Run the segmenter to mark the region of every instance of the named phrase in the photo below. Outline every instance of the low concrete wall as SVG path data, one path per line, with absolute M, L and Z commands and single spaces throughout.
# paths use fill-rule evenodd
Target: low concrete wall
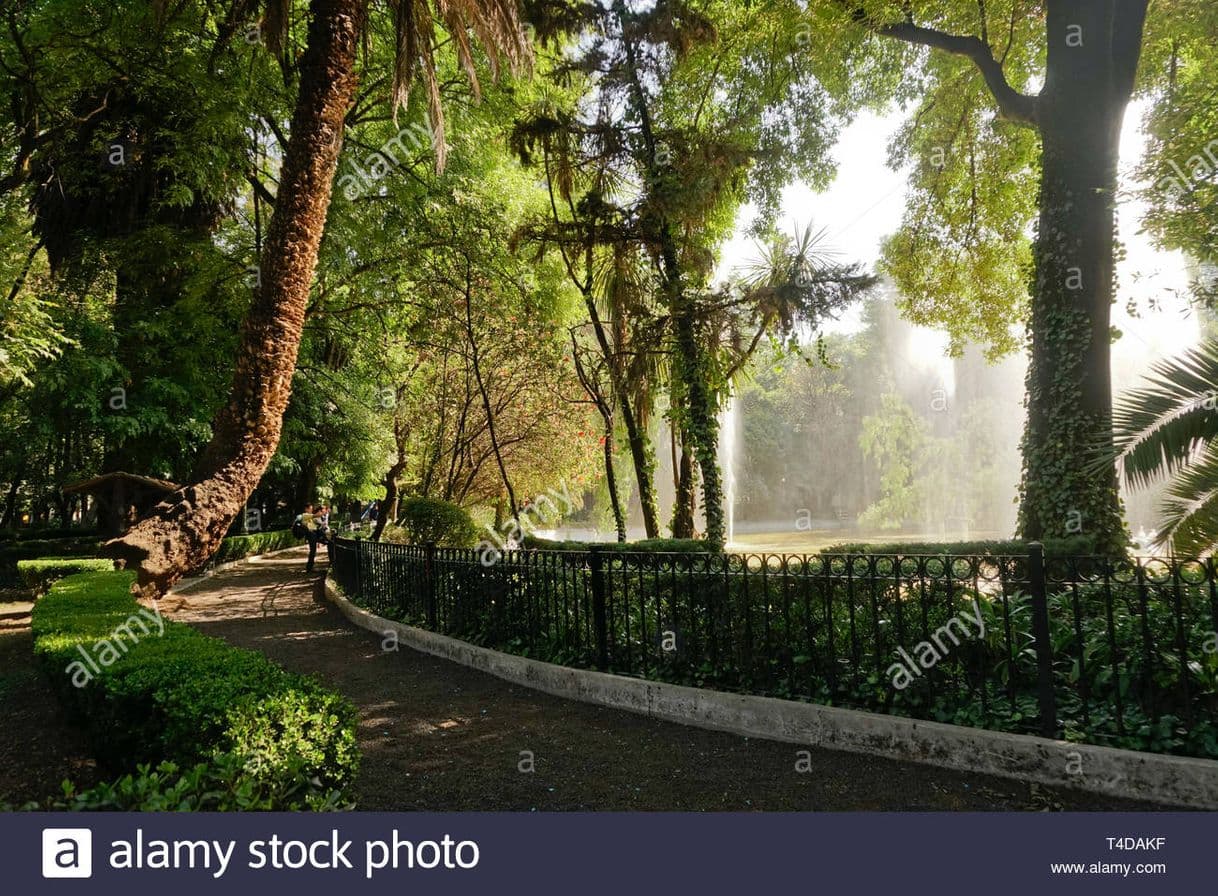
M 393 632 L 401 644 L 552 695 L 648 715 L 659 719 L 753 737 L 930 764 L 936 766 L 1178 807 L 1218 809 L 1218 761 L 1153 754 L 984 730 L 807 703 L 702 689 L 561 666 L 495 651 L 377 616 L 351 603 L 327 577 L 326 594 L 352 623 L 383 636 Z

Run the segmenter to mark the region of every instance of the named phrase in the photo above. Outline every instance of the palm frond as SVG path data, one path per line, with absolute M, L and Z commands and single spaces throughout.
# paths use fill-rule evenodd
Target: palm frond
M 1157 536 L 1158 543 L 1169 547 L 1175 554 L 1193 557 L 1208 554 L 1218 545 L 1218 444 L 1210 443 L 1199 458 L 1185 468 L 1173 479 L 1162 501 L 1161 510 L 1163 521 Z
M 407 105 L 412 85 L 421 78 L 427 93 L 428 113 L 436 155 L 436 169 L 442 171 L 445 165 L 445 123 L 435 56 L 437 45 L 437 22 L 451 38 L 458 60 L 477 98 L 482 92 L 475 62 L 472 35 L 486 55 L 493 77 L 499 78 L 503 70 L 522 71 L 532 64 L 532 46 L 522 22 L 518 0 L 388 0 L 393 19 L 395 55 L 391 88 L 392 110 L 395 121 L 400 110 Z
M 1178 357 L 1159 361 L 1153 367 L 1146 384 L 1125 394 L 1116 404 L 1113 415 L 1113 437 L 1116 460 L 1127 483 L 1135 487 L 1144 487 L 1156 478 L 1174 473 L 1186 467 L 1200 445 L 1218 437 L 1218 342 L 1208 341 Z

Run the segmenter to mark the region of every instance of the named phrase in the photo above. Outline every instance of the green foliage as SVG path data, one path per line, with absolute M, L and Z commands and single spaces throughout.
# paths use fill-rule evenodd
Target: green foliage
M 527 535 L 524 540 L 524 547 L 529 549 L 561 551 L 586 551 L 594 547 L 606 553 L 720 553 L 722 548 L 704 540 L 663 538 L 646 539 L 630 542 L 589 542 L 574 540 L 548 540 L 531 535 Z
M 302 539 L 295 538 L 290 529 L 284 529 L 229 537 L 224 539 L 212 560 L 215 564 L 230 562 L 250 556 L 278 551 L 304 543 Z
M 96 535 L 96 531 L 90 528 L 75 526 L 66 527 L 45 527 L 0 531 L 0 549 L 11 544 L 33 541 L 42 541 L 57 542 L 65 539 L 82 538 Z
M 1218 86 L 1218 67 L 1214 63 L 1214 36 L 1218 31 L 1218 8 L 1204 0 L 1182 0 L 1166 8 L 1157 8 L 1148 20 L 1147 53 L 1142 65 L 1143 95 L 1150 100 L 1146 113 L 1147 151 L 1137 170 L 1141 197 L 1148 203 L 1143 223 L 1162 248 L 1180 250 L 1198 262 L 1212 262 L 1218 258 L 1218 176 L 1218 106 L 1211 100 Z M 1199 277 L 1199 296 L 1210 308 L 1218 306 L 1218 297 L 1211 278 Z
M 118 799 L 138 800 L 145 791 L 195 792 L 210 775 L 223 782 L 231 801 L 249 800 L 287 810 L 324 804 L 351 782 L 358 763 L 354 707 L 312 679 L 288 673 L 257 652 L 234 648 L 139 606 L 129 594 L 130 573 L 83 573 L 60 581 L 35 607 L 32 623 L 36 653 L 70 709 L 85 725 L 99 762 L 112 770 L 135 769 L 141 764 L 173 763 L 182 769 L 208 763 L 214 768 L 187 772 L 187 781 L 170 782 L 171 774 L 162 769 L 152 778 L 144 771 L 118 787 Z
M 3 544 L 0 548 L 0 563 L 10 563 L 15 564 L 23 560 L 46 559 L 56 557 L 84 557 L 95 555 L 100 543 L 95 537 L 82 537 L 47 540 L 39 539 L 17 540 Z
M 415 496 L 405 499 L 400 503 L 397 525 L 387 529 L 383 536 L 384 540 L 418 545 L 431 543 L 447 547 L 471 547 L 478 541 L 478 529 L 468 512 L 459 506 L 443 500 Z
M 212 812 L 301 810 L 336 811 L 354 809 L 338 790 L 324 790 L 308 779 L 285 775 L 269 778 L 260 778 L 247 772 L 239 757 L 234 754 L 218 754 L 214 760 L 181 768 L 173 762 L 163 762 L 155 766 L 140 764 L 133 773 L 126 773 L 113 782 L 105 782 L 80 792 L 69 782 L 65 782 L 63 797 L 25 807 L 33 810 L 54 811 L 125 811 L 156 812 L 207 811 Z
M 917 520 L 917 515 L 927 504 L 927 491 L 917 477 L 923 468 L 929 454 L 930 437 L 928 427 L 898 395 L 889 392 L 883 396 L 879 413 L 864 420 L 859 445 L 864 455 L 874 460 L 881 471 L 881 498 L 859 516 L 860 525 L 884 528 L 898 528 L 907 522 Z
M 1023 556 L 1027 554 L 1029 542 L 1021 540 L 998 540 L 938 542 L 844 543 L 825 547 L 820 553 L 827 554 L 890 555 L 949 555 L 955 557 Z M 1086 536 L 1077 536 L 1066 539 L 1046 539 L 1042 544 L 1046 556 L 1085 556 L 1094 553 L 1094 540 Z
M 19 567 L 22 562 L 37 560 L 49 560 L 53 558 L 95 558 L 101 543 L 94 537 L 47 540 L 36 539 L 24 540 L 16 540 L 0 544 L 0 586 L 17 585 L 22 581 Z
M 1143 385 L 1123 395 L 1117 403 L 1113 417 L 1114 439 L 1118 466 L 1130 487 L 1145 487 L 1156 479 L 1170 478 L 1162 506 L 1163 523 L 1158 533 L 1158 542 L 1187 557 L 1211 553 L 1218 544 L 1218 340 L 1210 339 L 1197 348 L 1157 363 Z M 1096 464 L 1112 462 L 1101 445 Z
M 17 561 L 18 575 L 25 586 L 36 593 L 41 593 L 56 580 L 81 572 L 113 570 L 113 561 L 105 559 L 83 558 L 76 559 L 64 558 L 44 558 L 38 559 Z

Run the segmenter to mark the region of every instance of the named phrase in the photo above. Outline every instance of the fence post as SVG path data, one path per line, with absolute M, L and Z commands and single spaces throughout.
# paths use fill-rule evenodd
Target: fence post
M 1053 676 L 1053 658 L 1047 604 L 1046 577 L 1043 545 L 1037 541 L 1028 545 L 1029 585 L 1032 602 L 1032 629 L 1038 664 L 1038 698 L 1042 736 L 1055 739 L 1057 732 L 1057 720 Z
M 425 582 L 426 608 L 429 628 L 433 631 L 438 631 L 438 617 L 436 595 L 436 584 L 434 571 L 435 565 L 436 543 L 428 542 L 425 546 L 425 564 L 424 568 Z
M 364 597 L 362 591 L 362 577 L 363 557 L 365 552 L 363 539 L 355 543 L 354 557 L 355 575 L 355 594 L 358 600 L 362 602 Z
M 593 599 L 593 619 L 597 648 L 597 662 L 599 670 L 604 671 L 608 668 L 608 651 L 606 609 L 606 593 L 603 560 L 600 546 L 593 545 L 589 548 Z

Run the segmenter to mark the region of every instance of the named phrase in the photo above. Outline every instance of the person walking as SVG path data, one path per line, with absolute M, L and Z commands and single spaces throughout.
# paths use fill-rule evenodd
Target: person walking
M 299 537 L 305 538 L 309 547 L 309 554 L 306 566 L 306 573 L 312 573 L 314 568 L 319 534 L 319 523 L 313 504 L 307 504 L 302 512 L 293 523 L 293 532 Z

